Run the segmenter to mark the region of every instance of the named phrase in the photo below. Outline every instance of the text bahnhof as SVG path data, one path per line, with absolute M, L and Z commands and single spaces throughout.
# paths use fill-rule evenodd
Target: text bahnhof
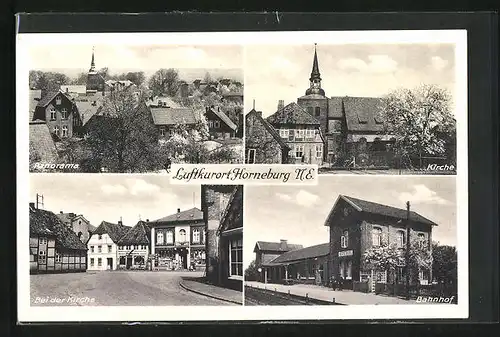
M 225 172 L 220 172 L 207 171 L 204 167 L 187 170 L 181 166 L 176 172 L 172 179 L 177 180 L 182 180 L 186 182 L 193 180 L 224 180 L 226 179 L 231 181 L 240 180 L 279 180 L 285 183 L 289 180 L 291 176 L 296 180 L 300 181 L 309 180 L 314 180 L 316 171 L 314 168 L 296 168 L 287 172 L 277 172 L 270 168 L 263 172 L 258 172 L 250 171 L 246 168 L 238 167 L 230 169 Z

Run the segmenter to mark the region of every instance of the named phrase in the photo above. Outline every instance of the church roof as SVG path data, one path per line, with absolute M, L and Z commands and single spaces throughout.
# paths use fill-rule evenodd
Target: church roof
M 318 125 L 321 123 L 319 121 L 308 113 L 296 103 L 292 102 L 279 110 L 270 116 L 266 119 L 269 123 L 274 124 L 287 124 L 310 125 Z
M 344 107 L 348 131 L 369 132 L 384 132 L 384 126 L 380 115 L 382 102 L 382 98 L 368 97 L 343 97 L 342 100 Z

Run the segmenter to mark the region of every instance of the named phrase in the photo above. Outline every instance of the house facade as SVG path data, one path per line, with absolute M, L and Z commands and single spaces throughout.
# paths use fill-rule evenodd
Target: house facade
M 289 153 L 291 149 L 287 144 L 280 136 L 273 126 L 262 117 L 262 112 L 253 109 L 245 116 L 245 163 L 250 164 L 284 164 L 288 163 L 289 157 Z
M 123 269 L 147 269 L 147 263 L 150 256 L 151 248 L 151 229 L 148 222 L 139 221 L 135 226 L 123 235 L 117 244 L 118 248 L 117 250 L 118 260 L 118 268 Z
M 291 103 L 283 107 L 283 101 L 280 101 L 277 112 L 266 118 L 266 121 L 270 123 L 279 134 L 281 139 L 287 144 L 290 149 L 288 163 L 323 164 L 324 150 L 324 140 L 320 126 L 320 121 L 305 111 L 302 107 L 295 103 Z
M 196 269 L 203 269 L 205 262 L 205 224 L 203 220 L 203 214 L 201 210 L 197 208 L 193 208 L 188 210 L 182 211 L 178 208 L 176 213 L 148 223 L 148 225 L 151 230 L 151 252 L 153 259 L 153 267 L 160 269 L 174 270 L 181 269 L 187 269 L 194 265 Z
M 207 107 L 206 110 L 205 115 L 208 125 L 210 137 L 213 139 L 228 139 L 236 137 L 236 134 L 238 130 L 238 126 L 222 111 L 220 107 Z
M 408 233 L 411 246 L 417 245 L 432 254 L 432 229 L 437 224 L 415 212 L 410 212 L 406 210 L 346 196 L 340 195 L 330 212 L 324 225 L 329 227 L 330 231 L 330 276 L 345 279 L 345 287 L 352 288 L 355 282 L 370 282 L 370 291 L 375 291 L 376 283 L 402 283 L 405 279 L 403 266 L 398 267 L 396 271 L 380 270 L 370 267 L 364 260 L 363 255 L 372 248 L 393 246 L 402 251 L 406 248 Z M 418 283 L 427 284 L 432 280 L 432 268 L 427 269 L 423 268 L 418 271 L 418 279 L 411 279 L 412 284 Z
M 103 221 L 91 235 L 87 243 L 88 250 L 89 270 L 116 270 L 118 266 L 118 243 L 122 236 L 124 236 L 131 228 L 123 225 L 120 220 L 117 224 Z
M 34 203 L 30 203 L 29 208 L 29 216 L 30 236 L 29 240 L 30 258 L 30 273 L 34 274 L 39 273 L 80 272 L 85 272 L 87 268 L 87 247 L 79 239 L 76 234 L 63 223 L 59 219 L 54 213 L 44 210 L 36 208 Z
M 222 214 L 216 234 L 218 238 L 218 284 L 230 288 L 241 291 L 243 287 L 243 186 L 238 184 L 234 189 L 230 196 L 226 207 Z
M 56 139 L 73 138 L 73 130 L 79 121 L 78 112 L 75 105 L 69 96 L 60 91 L 56 91 L 43 93 L 35 109 L 33 116 L 33 121 L 39 120 L 44 121 L 48 128 L 50 133 L 56 136 Z
M 257 268 L 261 268 L 261 273 L 259 276 L 259 281 L 264 282 L 269 278 L 265 272 L 266 271 L 262 272 L 262 266 L 273 260 L 284 253 L 289 251 L 303 248 L 302 245 L 296 244 L 290 244 L 285 240 L 283 239 L 279 242 L 275 242 L 257 241 L 253 251 L 256 255 L 255 263 Z
M 188 129 L 194 129 L 196 125 L 200 120 L 199 116 L 197 114 L 193 109 L 184 107 L 156 106 L 149 106 L 152 118 L 154 124 L 158 130 L 159 139 L 168 139 L 174 134 L 176 130 L 175 128 L 182 125 Z
M 96 228 L 90 224 L 90 222 L 81 214 L 69 213 L 65 213 L 62 211 L 57 215 L 60 220 L 69 228 L 76 234 L 83 243 L 87 243 L 92 233 Z

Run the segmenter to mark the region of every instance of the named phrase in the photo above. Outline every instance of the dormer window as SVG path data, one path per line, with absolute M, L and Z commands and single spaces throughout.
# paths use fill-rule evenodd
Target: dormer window
M 50 120 L 54 121 L 55 119 L 56 121 L 56 111 L 54 107 L 50 107 L 49 112 L 50 110 Z
M 61 105 L 62 104 L 62 100 L 61 96 L 57 96 L 55 100 L 55 104 L 57 105 Z

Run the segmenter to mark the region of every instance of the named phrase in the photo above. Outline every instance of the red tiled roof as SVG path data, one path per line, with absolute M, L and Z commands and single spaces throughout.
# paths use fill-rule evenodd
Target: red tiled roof
M 270 116 L 265 119 L 272 124 L 287 124 L 310 125 L 319 125 L 320 123 L 317 119 L 312 116 L 296 103 L 292 102 L 279 110 Z
M 171 222 L 184 221 L 200 220 L 203 220 L 203 212 L 199 209 L 195 207 L 188 210 L 182 211 L 156 220 L 149 223 Z
M 160 108 L 150 107 L 151 112 L 153 119 L 155 125 L 174 125 L 179 124 L 184 125 L 189 124 L 193 124 L 198 123 L 199 119 L 196 113 L 193 109 L 184 107 L 178 108 Z
M 330 251 L 330 243 L 325 243 L 316 245 L 296 250 L 289 251 L 262 265 L 267 266 L 282 265 L 307 259 L 311 259 L 328 255 Z

